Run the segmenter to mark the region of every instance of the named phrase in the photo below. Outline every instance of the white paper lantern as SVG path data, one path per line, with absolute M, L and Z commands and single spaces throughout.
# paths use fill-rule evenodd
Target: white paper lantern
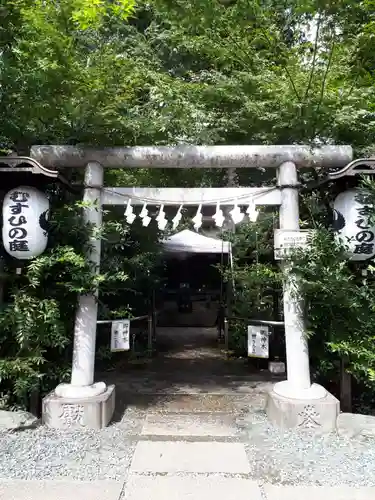
M 48 213 L 50 204 L 46 194 L 33 187 L 25 186 L 20 186 L 11 190 L 5 195 L 3 203 L 3 225 L 2 234 L 4 247 L 7 253 L 16 259 L 25 260 L 31 259 L 38 256 L 44 252 L 48 244 L 47 223 Z
M 375 226 L 369 223 L 369 216 L 373 210 L 372 206 L 361 203 L 358 199 L 359 191 L 355 189 L 351 189 L 339 194 L 334 202 L 334 220 L 333 227 L 336 233 L 337 240 L 347 247 L 348 257 L 354 261 L 363 261 L 372 258 L 375 254 Z

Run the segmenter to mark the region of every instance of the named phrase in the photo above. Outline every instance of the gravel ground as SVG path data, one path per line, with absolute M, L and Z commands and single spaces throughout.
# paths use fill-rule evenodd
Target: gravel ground
M 126 413 L 122 422 L 117 423 L 101 431 L 71 432 L 63 432 L 40 427 L 34 430 L 0 434 L 0 479 L 68 479 L 85 480 L 104 479 L 125 480 L 127 475 L 145 414 L 144 410 L 129 409 Z M 264 413 L 260 411 L 255 411 L 238 419 L 239 437 L 246 445 L 249 461 L 252 467 L 251 478 L 267 483 L 289 485 L 308 484 L 332 486 L 347 484 L 353 486 L 375 486 L 375 439 L 347 439 L 336 435 L 314 436 L 304 432 L 294 432 L 280 431 L 269 424 Z
M 100 431 L 79 431 L 71 432 L 54 430 L 42 426 L 33 430 L 27 430 L 11 433 L 4 432 L 0 434 L 0 479 L 67 479 L 83 480 L 106 479 L 124 479 L 130 466 L 136 443 L 133 434 L 138 434 L 144 417 L 144 412 L 132 409 L 126 412 L 123 421 L 114 424 Z
M 283 431 L 272 426 L 268 421 L 264 412 L 258 411 L 244 418 L 239 423 L 247 443 L 247 450 L 250 463 L 254 468 L 251 476 L 255 479 L 270 483 L 287 485 L 312 484 L 319 486 L 337 486 L 345 484 L 352 486 L 375 486 L 375 439 L 348 439 L 341 437 L 334 433 L 322 436 L 313 435 L 307 432 Z
M 61 432 L 43 427 L 12 433 L 0 432 L 0 479 L 68 479 L 83 480 L 106 479 L 122 480 L 126 479 L 148 406 L 155 411 L 175 411 L 176 407 L 193 414 L 203 409 L 208 412 L 237 413 L 238 434 L 235 439 L 245 443 L 252 471 L 250 475 L 253 479 L 268 483 L 296 485 L 300 483 L 331 486 L 348 484 L 352 486 L 375 486 L 375 439 L 349 439 L 335 435 L 315 436 L 305 432 L 282 431 L 269 424 L 264 412 L 259 410 L 263 405 L 262 390 L 255 390 L 251 382 L 248 391 L 243 391 L 243 382 L 225 378 L 225 373 L 236 373 L 237 365 L 212 357 L 210 364 L 206 358 L 201 363 L 199 355 L 201 348 L 193 350 L 189 347 L 189 357 L 197 362 L 192 365 L 191 360 L 174 353 L 177 358 L 174 372 L 162 372 L 171 366 L 159 359 L 158 380 L 152 371 L 145 370 L 132 380 L 128 372 L 121 377 L 116 373 L 117 400 L 130 401 L 122 420 L 100 431 Z M 145 404 L 140 397 L 141 389 L 148 389 L 155 396 Z M 181 401 L 170 401 L 167 396 L 172 393 L 180 393 Z M 192 373 L 199 374 L 199 380 L 192 384 Z M 221 386 L 224 394 L 212 396 Z M 161 384 L 163 391 L 158 396 L 155 392 Z M 139 401 L 131 397 L 131 391 L 135 391 Z M 220 367 L 220 376 L 212 377 Z M 244 377 L 248 378 L 248 373 L 243 366 Z M 191 394 L 185 394 L 190 383 Z

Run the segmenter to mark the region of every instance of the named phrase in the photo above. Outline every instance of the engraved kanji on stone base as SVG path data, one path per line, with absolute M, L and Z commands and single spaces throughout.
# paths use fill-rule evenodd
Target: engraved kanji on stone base
M 314 405 L 307 404 L 304 408 L 298 415 L 300 419 L 299 427 L 308 428 L 306 429 L 319 427 L 321 426 L 320 421 L 320 416 L 316 409 Z
M 77 425 L 84 426 L 84 406 L 77 404 L 62 404 L 62 412 L 60 416 L 61 419 L 67 427 L 71 427 Z

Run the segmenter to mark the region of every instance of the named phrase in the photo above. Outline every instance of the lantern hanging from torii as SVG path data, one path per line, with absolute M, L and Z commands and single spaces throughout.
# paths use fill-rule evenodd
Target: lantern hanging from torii
M 73 190 L 72 186 L 58 171 L 45 168 L 33 158 L 20 156 L 7 156 L 0 159 L 0 174 L 5 173 L 1 180 L 2 189 L 7 190 L 3 198 L 2 209 L 2 230 L 3 246 L 6 253 L 17 260 L 29 260 L 42 254 L 46 249 L 48 242 L 48 220 L 50 205 L 49 199 L 45 192 L 45 187 L 56 181 L 66 186 L 69 190 Z

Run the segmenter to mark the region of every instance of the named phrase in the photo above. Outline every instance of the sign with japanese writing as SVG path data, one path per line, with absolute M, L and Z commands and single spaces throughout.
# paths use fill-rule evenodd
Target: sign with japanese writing
M 112 321 L 111 330 L 111 352 L 122 351 L 128 351 L 130 348 L 130 320 L 124 319 L 120 320 L 116 320 Z
M 262 326 L 248 325 L 248 357 L 269 358 L 269 334 L 270 334 L 268 326 Z
M 8 254 L 17 259 L 24 260 L 31 259 L 43 253 L 47 247 L 48 239 L 48 232 L 47 222 L 49 207 L 49 201 L 46 195 L 42 192 L 33 187 L 25 186 L 20 186 L 9 191 L 4 197 L 2 214 L 3 222 L 2 235 L 4 248 Z
M 333 228 L 335 232 L 337 240 L 343 244 L 347 249 L 348 257 L 354 261 L 363 261 L 372 258 L 375 254 L 375 225 L 370 223 L 369 218 L 374 209 L 371 205 L 362 203 L 359 197 L 359 191 L 355 189 L 351 189 L 339 194 L 334 201 L 334 215 Z
M 286 258 L 293 250 L 307 248 L 312 234 L 312 230 L 289 230 L 275 229 L 274 234 L 274 256 L 276 260 L 280 260 Z

